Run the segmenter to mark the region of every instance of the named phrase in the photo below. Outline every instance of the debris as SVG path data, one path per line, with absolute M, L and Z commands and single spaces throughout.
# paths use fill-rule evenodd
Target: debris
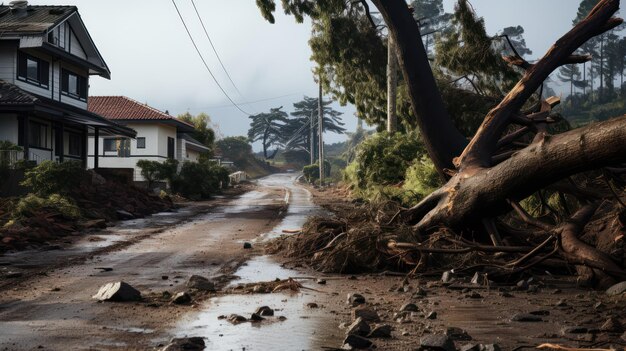
M 413 303 L 406 303 L 408 304 L 404 304 L 400 309 L 401 312 L 418 312 L 419 310 L 419 308 Z
M 307 307 L 313 309 L 317 308 L 319 307 L 317 303 L 311 302 L 310 302 L 306 304 Z
M 172 297 L 172 303 L 177 304 L 187 304 L 191 302 L 191 296 L 186 292 L 179 292 Z
M 501 351 L 501 348 L 496 344 L 471 344 L 461 347 L 460 351 Z
M 437 319 L 437 312 L 433 311 L 429 313 L 426 317 L 426 319 L 428 319 L 432 320 Z
M 267 306 L 262 306 L 258 308 L 257 308 L 254 313 L 259 315 L 262 316 L 274 316 L 274 310 Z
M 529 314 L 539 316 L 546 316 L 550 315 L 550 312 L 547 310 L 537 310 L 529 312 Z
M 595 348 L 591 349 L 587 348 L 572 348 L 559 345 L 546 343 L 547 344 L 542 344 L 536 347 L 539 349 L 550 349 L 554 350 L 573 351 L 614 351 L 616 350 L 610 349 L 601 349 Z
M 166 275 L 162 275 L 161 278 L 163 280 L 168 280 L 169 278 L 170 277 Z
M 265 318 L 256 313 L 252 313 L 250 319 L 250 321 L 254 322 L 258 322 L 264 320 L 265 320 Z
M 566 327 L 562 329 L 562 334 L 583 334 L 588 332 L 588 328 L 580 326 L 573 326 L 569 327 Z
M 129 220 L 137 218 L 132 214 L 126 211 L 122 210 L 118 210 L 116 211 L 117 219 L 120 220 Z
M 136 301 L 141 299 L 141 293 L 130 285 L 124 282 L 116 282 L 108 283 L 102 286 L 99 290 L 97 294 L 92 297 L 93 298 L 100 301 L 110 301 L 119 302 L 132 301 Z
M 441 281 L 444 283 L 451 283 L 454 279 L 452 276 L 453 273 L 450 271 L 445 271 L 442 275 Z
M 456 327 L 448 327 L 446 330 L 445 335 L 450 337 L 451 339 L 455 340 L 464 341 L 468 341 L 472 340 L 472 337 L 464 330 L 460 328 Z
M 370 322 L 380 322 L 380 318 L 377 312 L 371 308 L 362 306 L 363 307 L 358 307 L 352 310 L 352 317 L 354 321 L 360 317 L 365 321 Z
M 624 330 L 623 326 L 619 320 L 613 317 L 609 317 L 605 322 L 600 328 L 600 331 L 608 332 L 612 332 L 619 333 L 624 331 Z
M 606 290 L 606 294 L 612 296 L 618 295 L 622 294 L 626 292 L 626 281 L 624 281 L 619 283 L 612 286 Z
M 188 289 L 193 289 L 201 291 L 208 291 L 212 292 L 216 291 L 215 284 L 208 279 L 204 277 L 197 275 L 192 275 L 189 279 L 186 285 Z
M 246 242 L 243 244 L 243 248 L 246 249 L 252 249 L 252 244 L 248 242 Z
M 205 348 L 205 344 L 203 338 L 199 337 L 190 337 L 186 338 L 176 338 L 172 339 L 168 345 L 161 349 L 163 351 L 180 351 L 187 350 L 191 351 L 204 350 Z
M 101 272 L 108 272 L 113 271 L 113 268 L 107 267 L 95 267 L 97 268 L 93 268 L 96 269 L 101 270 Z
M 227 319 L 230 323 L 235 324 L 239 324 L 247 321 L 248 320 L 244 317 L 240 315 L 235 314 L 231 314 Z
M 18 278 L 23 276 L 23 273 L 21 272 L 8 272 L 3 276 L 6 278 Z
M 363 337 L 357 335 L 351 334 L 344 339 L 343 344 L 343 348 L 346 348 L 346 346 L 350 348 L 361 349 L 365 349 L 370 348 L 373 344 L 371 341 Z
M 324 285 L 327 283 L 325 279 L 317 279 L 316 282 L 317 284 Z
M 347 299 L 347 304 L 348 304 L 354 307 L 355 306 L 362 304 L 365 304 L 366 301 L 363 295 L 356 293 L 352 293 L 354 294 L 348 294 Z
M 375 325 L 368 336 L 366 337 L 371 338 L 390 338 L 391 336 L 392 327 L 388 324 L 383 324 L 381 325 Z
M 371 331 L 371 329 L 368 323 L 363 320 L 363 318 L 359 317 L 352 324 L 347 327 L 346 331 L 346 335 L 354 334 L 356 335 L 363 336 L 367 336 Z
M 446 335 L 442 334 L 434 334 L 425 336 L 420 339 L 420 346 L 417 350 L 428 351 L 456 351 L 456 348 L 451 338 Z

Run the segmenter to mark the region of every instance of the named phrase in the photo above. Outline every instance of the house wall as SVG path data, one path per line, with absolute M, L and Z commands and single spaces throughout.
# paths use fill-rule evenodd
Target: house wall
M 198 162 L 200 158 L 200 152 L 194 150 L 188 149 L 187 148 L 186 158 L 184 158 L 188 161 L 194 162 Z
M 104 152 L 104 139 L 109 137 L 103 137 L 99 138 L 99 148 L 100 152 L 99 163 L 99 167 L 106 168 L 130 168 L 134 169 L 134 181 L 142 181 L 146 180 L 140 175 L 140 170 L 137 166 L 137 161 L 142 160 L 146 160 L 162 162 L 167 159 L 167 136 L 176 138 L 176 128 L 171 126 L 160 124 L 140 124 L 128 123 L 126 126 L 133 129 L 137 132 L 137 137 L 146 137 L 146 145 L 145 149 L 137 149 L 137 139 L 132 139 L 130 143 L 131 144 L 130 157 L 118 157 L 116 152 Z M 88 168 L 94 168 L 94 137 L 89 137 L 89 151 Z

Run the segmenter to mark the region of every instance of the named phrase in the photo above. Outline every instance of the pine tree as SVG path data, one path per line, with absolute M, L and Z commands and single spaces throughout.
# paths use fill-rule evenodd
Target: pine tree
M 282 106 L 277 108 L 273 108 L 267 113 L 262 113 L 248 117 L 252 120 L 248 133 L 248 137 L 251 142 L 261 141 L 265 158 L 270 159 L 274 158 L 278 150 L 278 147 L 276 149 L 272 155 L 268 156 L 268 151 L 271 146 L 278 146 L 282 139 L 282 129 L 287 121 L 288 114 L 281 110 Z
M 577 65 L 573 64 L 565 65 L 560 68 L 558 74 L 558 78 L 563 82 L 570 84 L 570 94 L 569 96 L 571 105 L 573 106 L 574 92 L 574 87 L 576 82 L 580 80 L 580 74 L 581 76 L 580 70 Z

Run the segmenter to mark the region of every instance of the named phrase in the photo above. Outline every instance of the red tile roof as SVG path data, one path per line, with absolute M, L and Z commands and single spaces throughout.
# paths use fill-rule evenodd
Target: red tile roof
M 124 96 L 90 96 L 88 100 L 88 110 L 92 112 L 112 120 L 164 120 L 178 122 L 193 127 L 193 125 L 187 123 L 147 105 Z

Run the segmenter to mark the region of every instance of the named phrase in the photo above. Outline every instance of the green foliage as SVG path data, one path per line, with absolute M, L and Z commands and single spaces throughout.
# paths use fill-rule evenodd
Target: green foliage
M 314 164 L 305 166 L 303 168 L 303 174 L 308 183 L 313 183 L 320 178 L 319 165 L 319 161 Z M 332 168 L 331 164 L 328 160 L 324 160 L 324 173 L 326 177 L 330 177 L 331 173 L 331 168 Z
M 147 182 L 148 184 L 148 188 L 151 189 L 155 182 L 160 180 L 160 173 L 161 163 L 157 161 L 142 160 L 137 161 L 137 166 L 141 169 L 140 173 Z
M 405 176 L 405 181 L 402 187 L 405 191 L 403 195 L 403 203 L 415 203 L 424 197 L 442 186 L 442 182 L 433 163 L 426 155 L 422 155 L 421 158 L 415 160 L 413 164 L 407 169 Z
M 47 197 L 53 194 L 57 193 L 65 195 L 78 187 L 80 183 L 86 176 L 86 171 L 83 167 L 82 163 L 77 161 L 73 161 L 58 163 L 51 161 L 45 161 L 25 172 L 25 178 L 21 185 L 31 188 L 34 193 L 41 197 Z
M 197 140 L 207 147 L 212 148 L 208 153 L 212 156 L 215 139 L 215 132 L 211 126 L 212 123 L 209 115 L 205 113 L 201 113 L 195 116 L 192 115 L 188 112 L 180 115 L 177 118 L 194 126 L 195 130 L 193 134 L 192 133 L 193 138 Z
M 219 192 L 222 186 L 226 186 L 229 181 L 229 172 L 224 168 L 213 162 L 187 162 L 183 163 L 180 172 L 173 182 L 172 185 L 173 190 L 190 199 L 202 199 L 207 198 Z
M 242 136 L 236 136 L 232 137 L 227 137 L 216 142 L 216 147 L 220 150 L 223 157 L 233 160 L 235 162 L 242 160 L 252 155 L 252 147 L 249 142 L 249 138 Z
M 77 205 L 69 198 L 58 194 L 52 194 L 47 197 L 40 197 L 31 193 L 20 199 L 15 208 L 11 216 L 15 219 L 34 216 L 39 210 L 48 209 L 57 212 L 67 218 L 76 219 L 81 216 L 81 212 Z

